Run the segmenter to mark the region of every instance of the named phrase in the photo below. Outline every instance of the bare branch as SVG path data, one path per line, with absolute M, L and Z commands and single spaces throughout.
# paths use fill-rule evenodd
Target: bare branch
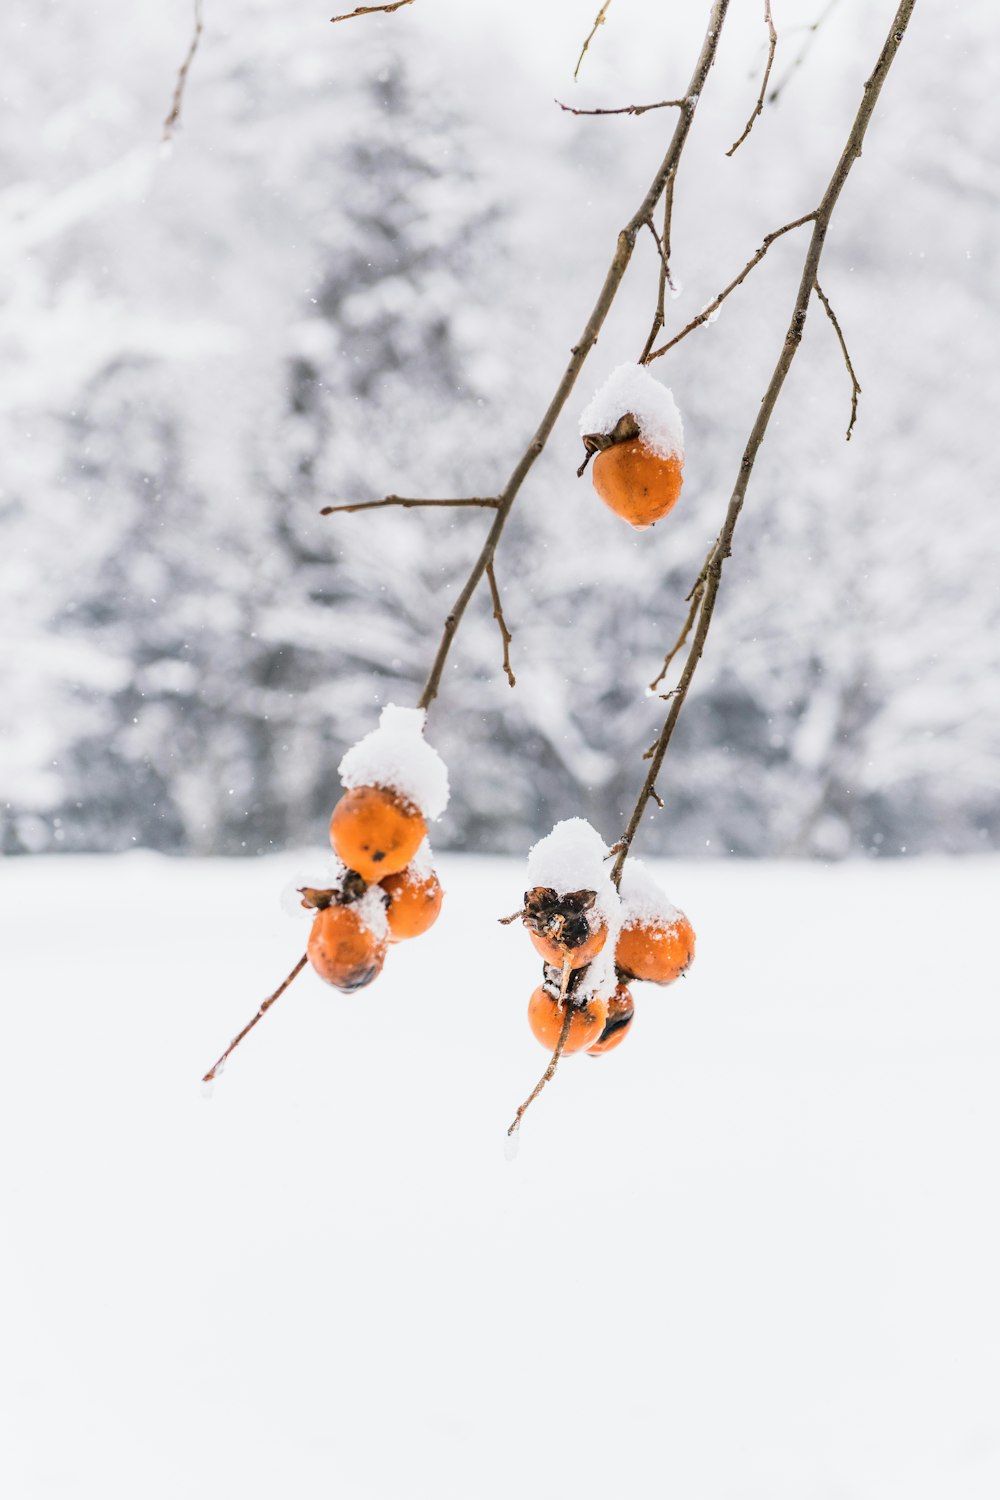
M 493 607 L 493 614 L 498 624 L 503 644 L 503 668 L 511 688 L 515 688 L 516 680 L 512 670 L 509 655 L 509 647 L 512 640 L 512 636 L 506 624 L 502 609 L 502 605 L 495 575 L 493 559 L 487 565 L 486 571 L 491 592 Z
M 351 513 L 392 506 L 406 508 L 439 507 L 453 508 L 476 507 L 497 510 L 499 502 L 497 498 L 470 498 L 436 499 L 408 498 L 391 495 L 377 501 L 338 504 L 324 507 L 318 513 L 323 516 L 338 513 Z
M 828 3 L 815 21 L 804 28 L 807 35 L 802 47 L 772 91 L 767 102 L 775 103 L 794 74 L 802 65 L 815 40 L 816 34 L 840 0 L 828 0 Z
M 187 53 L 179 69 L 170 111 L 164 121 L 162 139 L 163 143 L 169 143 L 172 138 L 173 131 L 180 119 L 184 92 L 188 73 L 197 50 L 203 29 L 202 8 L 202 0 L 194 0 L 194 29 Z
M 861 388 L 852 364 L 842 330 L 833 308 L 816 279 L 814 286 L 816 292 L 829 317 L 838 339 L 852 385 L 851 408 L 851 417 L 845 436 L 847 441 L 851 440 L 852 431 L 857 418 L 858 398 L 861 393 Z
M 747 138 L 751 131 L 756 120 L 763 111 L 767 87 L 775 56 L 777 41 L 777 35 L 772 18 L 770 0 L 764 0 L 765 23 L 769 34 L 768 54 L 760 90 L 756 104 L 740 136 L 726 153 L 726 157 L 731 157 Z
M 244 1038 L 258 1023 L 270 1008 L 288 988 L 305 966 L 308 960 L 308 954 L 303 954 L 295 966 L 279 986 L 261 1005 L 257 1012 L 247 1025 L 241 1030 L 214 1064 L 203 1077 L 202 1083 L 211 1083 L 222 1070 L 228 1058 Z
M 739 287 L 749 274 L 764 257 L 775 241 L 787 233 L 817 219 L 814 211 L 784 225 L 766 236 L 761 245 L 737 276 L 693 319 L 674 337 L 647 356 L 646 363 L 662 356 L 697 328 L 710 320 L 730 294 Z
M 495 552 L 497 543 L 525 478 L 543 450 L 590 351 L 596 341 L 628 267 L 640 229 L 649 220 L 675 172 L 688 137 L 702 90 L 713 62 L 730 0 L 714 0 L 704 40 L 687 91 L 688 107 L 680 113 L 664 157 L 639 207 L 618 236 L 615 252 L 593 310 L 538 427 L 498 497 L 497 513 L 480 553 L 446 620 L 436 656 L 417 705 L 427 709 L 437 696 L 444 666 L 462 617 Z
M 909 23 L 916 0 L 901 0 L 875 67 L 864 86 L 863 96 L 844 148 L 817 210 L 791 315 L 780 354 L 762 400 L 744 451 L 722 526 L 705 566 L 705 581 L 692 642 L 679 681 L 670 698 L 670 707 L 657 741 L 648 772 L 622 839 L 622 848 L 612 869 L 612 879 L 618 884 L 636 832 L 656 786 L 665 755 L 704 648 L 719 591 L 724 563 L 731 554 L 733 534 L 741 513 L 754 465 L 783 385 L 801 341 L 831 218 L 854 162 L 860 157 L 866 132 L 883 85 Z
M 649 684 L 650 692 L 655 691 L 666 676 L 672 662 L 687 641 L 699 608 L 704 590 L 707 566 L 707 561 L 688 597 L 690 607 L 686 620 L 674 644 L 667 653 L 660 671 L 656 678 Z M 655 744 L 647 754 L 651 757 L 655 750 Z
M 574 81 L 576 81 L 585 55 L 598 29 L 605 21 L 607 12 L 610 6 L 611 0 L 604 0 L 591 30 L 583 44 L 573 75 Z
M 577 116 L 602 116 L 623 115 L 639 116 L 649 111 L 666 107 L 684 108 L 688 103 L 688 99 L 676 99 L 660 101 L 656 103 L 641 105 L 633 105 L 617 108 L 603 108 L 585 109 L 572 107 L 556 99 L 555 101 L 561 110 Z
M 332 23 L 376 13 L 391 13 L 403 7 L 413 3 L 413 0 L 392 0 L 392 3 L 370 6 L 360 6 L 349 12 L 336 15 L 330 18 Z
M 523 1115 L 554 1075 L 568 1038 L 573 1014 L 573 1004 L 566 1003 L 563 1021 L 559 1037 L 548 1066 L 529 1096 L 517 1109 L 516 1115 L 507 1132 L 508 1137 L 512 1137 L 519 1129 Z M 564 971 L 563 991 L 566 987 L 566 976 Z
M 667 181 L 664 196 L 663 238 L 657 235 L 651 217 L 647 223 L 656 240 L 660 256 L 657 297 L 653 320 L 639 360 L 640 365 L 647 363 L 654 342 L 665 325 L 666 314 L 665 310 L 666 294 L 668 286 L 673 290 L 669 267 L 672 218 L 676 172 Z

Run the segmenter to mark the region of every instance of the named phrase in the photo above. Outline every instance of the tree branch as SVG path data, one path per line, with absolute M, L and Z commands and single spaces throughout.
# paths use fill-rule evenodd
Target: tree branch
M 508 517 L 527 474 L 542 451 L 573 388 L 584 363 L 599 334 L 628 267 L 639 230 L 651 216 L 676 168 L 690 131 L 699 98 L 717 51 L 721 29 L 730 0 L 713 0 L 707 31 L 686 95 L 686 106 L 680 113 L 668 149 L 640 205 L 618 237 L 615 253 L 594 307 L 540 424 L 499 495 L 496 516 L 480 553 L 445 622 L 440 644 L 417 706 L 427 709 L 437 696 L 444 666 L 460 621 L 493 556 Z
M 360 6 L 349 12 L 336 15 L 330 19 L 332 23 L 376 13 L 391 13 L 403 7 L 413 3 L 413 0 L 392 0 L 392 3 L 370 6 Z
M 667 182 L 664 195 L 663 236 L 657 234 L 651 218 L 647 223 L 657 242 L 660 258 L 656 307 L 652 323 L 639 360 L 639 364 L 647 364 L 653 343 L 665 325 L 665 303 L 667 286 L 673 288 L 669 267 L 672 218 L 676 173 L 672 173 Z
M 726 157 L 731 157 L 747 138 L 751 131 L 756 120 L 763 111 L 767 87 L 775 56 L 777 41 L 777 35 L 772 18 L 770 0 L 764 0 L 765 23 L 769 33 L 768 54 L 758 99 L 742 133 L 726 153 Z
M 555 101 L 561 110 L 577 116 L 597 116 L 628 115 L 637 116 L 649 111 L 666 107 L 684 108 L 687 103 L 687 99 L 676 99 L 660 101 L 656 103 L 641 105 L 631 105 L 619 108 L 601 108 L 585 109 L 572 107 L 556 99 Z
M 506 624 L 495 574 L 493 560 L 487 564 L 486 571 L 491 592 L 493 607 L 493 614 L 498 624 L 503 644 L 503 668 L 511 688 L 515 688 L 516 680 L 512 670 L 509 655 L 509 647 L 512 640 L 512 636 Z
M 701 602 L 704 591 L 708 558 L 695 584 L 687 597 L 690 602 L 690 608 L 685 622 L 674 644 L 667 653 L 660 671 L 656 678 L 649 685 L 650 692 L 654 692 L 666 676 L 672 662 L 687 641 Z M 649 759 L 655 751 L 655 744 L 649 753 Z
M 408 498 L 391 495 L 380 500 L 365 502 L 339 504 L 323 507 L 318 514 L 325 516 L 337 513 L 351 513 L 392 506 L 406 508 L 437 507 L 456 508 L 473 507 L 496 509 L 499 503 L 498 498 L 470 498 L 436 499 Z
M 649 354 L 644 362 L 649 363 L 665 354 L 697 328 L 710 320 L 729 295 L 740 286 L 752 270 L 764 257 L 775 241 L 787 233 L 815 220 L 816 215 L 814 211 L 784 225 L 766 236 L 759 248 L 736 277 L 693 319 L 677 334 L 658 349 Z
M 654 789 L 674 730 L 704 649 L 719 590 L 724 562 L 731 554 L 732 539 L 744 502 L 754 465 L 786 376 L 800 344 L 831 218 L 854 162 L 860 157 L 865 135 L 883 85 L 909 23 L 916 0 L 901 0 L 874 70 L 864 86 L 863 97 L 837 165 L 813 219 L 813 228 L 784 342 L 741 459 L 740 468 L 722 526 L 707 560 L 704 588 L 693 639 L 642 788 L 621 841 L 622 847 L 611 872 L 617 886 L 636 832 Z
M 214 1064 L 203 1077 L 202 1082 L 209 1085 L 222 1070 L 228 1058 L 244 1038 L 258 1023 L 272 1006 L 288 988 L 305 966 L 309 959 L 306 952 L 276 990 L 263 1002 L 257 1012 L 247 1025 L 241 1030 Z
M 852 385 L 851 406 L 851 417 L 845 436 L 847 441 L 851 440 L 852 431 L 857 418 L 858 398 L 861 393 L 861 388 L 852 364 L 842 330 L 833 308 L 816 280 L 813 286 L 828 315 L 838 339 Z
M 202 0 L 194 0 L 194 29 L 188 51 L 179 69 L 170 111 L 164 121 L 162 140 L 164 144 L 171 142 L 174 129 L 180 118 L 187 76 L 197 50 L 203 29 L 202 10 Z
M 514 1119 L 507 1131 L 508 1137 L 512 1137 L 519 1129 L 523 1115 L 554 1075 L 568 1038 L 574 1011 L 571 1003 L 566 1001 L 563 1021 L 557 1043 L 547 1068 L 529 1096 L 518 1108 Z M 564 971 L 563 990 L 565 994 L 566 982 L 566 975 Z
M 604 0 L 591 30 L 583 44 L 573 75 L 574 81 L 576 81 L 585 55 L 598 29 L 605 21 L 607 12 L 610 6 L 611 0 Z

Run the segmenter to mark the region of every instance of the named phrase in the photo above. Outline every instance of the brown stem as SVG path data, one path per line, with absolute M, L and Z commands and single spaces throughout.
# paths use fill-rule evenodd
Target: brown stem
M 698 327 L 707 322 L 732 292 L 739 287 L 754 268 L 764 257 L 775 241 L 789 232 L 815 220 L 816 213 L 812 212 L 786 224 L 766 236 L 758 249 L 741 271 L 710 303 L 675 336 L 646 357 L 647 363 L 665 354 Z
M 719 590 L 724 562 L 731 554 L 732 537 L 745 499 L 750 477 L 779 395 L 801 340 L 831 218 L 854 162 L 860 157 L 865 135 L 883 85 L 901 43 L 917 0 L 901 0 L 872 74 L 864 85 L 863 97 L 837 165 L 813 218 L 813 228 L 784 342 L 741 459 L 740 469 L 720 531 L 705 568 L 705 584 L 693 639 L 642 788 L 621 841 L 623 846 L 612 870 L 612 879 L 618 884 L 636 832 L 654 790 L 670 740 L 705 645 Z
M 764 0 L 765 23 L 769 33 L 769 42 L 767 59 L 758 99 L 742 133 L 726 153 L 726 157 L 731 157 L 747 138 L 756 120 L 763 111 L 767 87 L 775 56 L 777 41 L 777 35 L 772 18 L 770 0 Z
M 360 6 L 349 12 L 336 15 L 330 18 L 332 23 L 376 13 L 391 13 L 403 7 L 413 3 L 413 0 L 392 0 L 392 3 L 370 6 Z
M 574 81 L 576 81 L 585 55 L 599 27 L 604 23 L 611 0 L 605 0 L 594 22 L 591 30 L 583 44 L 573 75 Z
M 493 615 L 497 622 L 501 635 L 503 647 L 503 669 L 511 688 L 515 688 L 516 682 L 511 665 L 509 655 L 509 648 L 512 638 L 504 617 L 492 559 L 486 568 L 493 604 Z
M 815 290 L 827 313 L 838 339 L 852 385 L 851 406 L 851 415 L 846 434 L 846 440 L 850 441 L 853 429 L 857 418 L 858 398 L 861 393 L 861 388 L 855 373 L 840 324 L 830 303 L 817 280 L 814 284 Z
M 202 11 L 202 0 L 194 0 L 194 29 L 188 51 L 179 69 L 170 111 L 164 121 L 162 140 L 165 143 L 170 141 L 175 127 L 179 121 L 182 107 L 184 91 L 189 70 L 197 51 L 203 28 Z
M 640 365 L 648 362 L 653 344 L 664 326 L 666 317 L 665 306 L 667 286 L 672 286 L 669 269 L 673 206 L 676 177 L 675 173 L 669 177 L 664 195 L 663 237 L 657 236 L 651 219 L 649 226 L 657 240 L 660 256 L 657 301 L 652 324 L 639 360 Z
M 687 641 L 700 605 L 705 585 L 706 570 L 704 567 L 689 595 L 690 606 L 688 614 L 679 636 L 666 655 L 659 674 L 649 685 L 650 691 L 655 691 L 666 676 L 672 662 Z
M 687 103 L 687 99 L 671 99 L 643 105 L 633 105 L 617 108 L 601 108 L 585 109 L 572 107 L 556 99 L 555 101 L 561 110 L 577 116 L 600 116 L 625 115 L 638 116 L 646 112 L 666 107 L 684 108 Z
M 337 513 L 352 513 L 390 506 L 396 506 L 404 508 L 437 507 L 457 508 L 470 507 L 497 509 L 499 501 L 495 498 L 470 498 L 436 499 L 408 498 L 391 495 L 380 500 L 365 502 L 347 503 L 323 507 L 319 513 L 324 516 Z
M 523 1115 L 554 1075 L 568 1038 L 573 1015 L 573 1006 L 566 1003 L 564 1017 L 558 1040 L 547 1068 L 531 1093 L 517 1110 L 516 1115 L 507 1132 L 508 1137 L 513 1136 L 519 1129 Z
M 497 512 L 482 549 L 447 618 L 432 667 L 417 705 L 427 709 L 438 694 L 444 666 L 460 621 L 494 554 L 500 537 L 524 480 L 543 449 L 575 384 L 587 356 L 596 341 L 628 267 L 639 230 L 652 213 L 676 167 L 691 128 L 697 104 L 717 50 L 721 30 L 730 0 L 713 0 L 707 31 L 686 95 L 686 108 L 681 111 L 666 153 L 637 211 L 619 234 L 615 253 L 594 307 L 578 343 L 571 349 L 571 357 L 540 424 L 498 498 Z
M 202 1081 L 209 1084 L 222 1069 L 231 1054 L 244 1038 L 263 1017 L 270 1008 L 288 988 L 305 966 L 308 960 L 308 954 L 303 954 L 295 966 L 282 982 L 280 986 L 263 1002 L 255 1015 L 231 1042 L 224 1052 L 204 1076 Z

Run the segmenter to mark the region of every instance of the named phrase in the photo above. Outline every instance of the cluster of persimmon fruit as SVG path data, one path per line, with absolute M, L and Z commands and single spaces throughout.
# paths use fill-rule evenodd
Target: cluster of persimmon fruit
M 307 946 L 308 959 L 319 977 L 342 991 L 352 992 L 369 984 L 381 973 L 389 944 L 420 936 L 435 923 L 444 897 L 426 842 L 426 823 L 420 811 L 393 789 L 376 785 L 350 787 L 338 801 L 330 821 L 330 841 L 345 870 L 334 887 L 329 889 L 301 887 L 302 906 L 316 910 Z
M 521 919 L 536 950 L 544 960 L 543 981 L 532 993 L 528 1008 L 528 1023 L 536 1039 L 551 1052 L 557 1047 L 565 1021 L 565 1006 L 572 1012 L 563 1053 L 585 1052 L 591 1056 L 602 1056 L 620 1045 L 630 1030 L 635 1014 L 630 984 L 645 980 L 665 987 L 685 973 L 694 958 L 695 936 L 688 918 L 678 910 L 670 916 L 627 916 L 615 939 L 614 960 L 616 984 L 609 998 L 603 999 L 588 982 L 588 970 L 610 939 L 607 919 L 596 910 L 596 891 L 582 890 L 561 894 L 549 887 L 534 887 L 525 893 L 523 910 L 500 920 L 506 924 Z

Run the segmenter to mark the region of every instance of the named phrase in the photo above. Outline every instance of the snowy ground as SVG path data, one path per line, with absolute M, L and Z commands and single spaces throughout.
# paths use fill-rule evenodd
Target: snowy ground
M 545 1063 L 522 1018 L 537 963 L 523 934 L 493 921 L 518 905 L 522 870 L 515 863 L 447 859 L 445 915 L 428 937 L 394 951 L 378 987 L 348 999 L 304 976 L 246 1043 L 207 1102 L 198 1077 L 301 950 L 302 936 L 275 902 L 286 879 L 315 861 L 175 862 L 138 854 L 128 858 L 9 861 L 0 870 L 4 1022 L 0 1075 L 0 1493 L 12 1500 L 272 1500 L 614 1500 L 674 1495 L 684 1500 L 995 1500 L 1000 1490 L 1000 1215 L 998 1193 L 1000 1019 L 995 957 L 999 863 L 975 860 L 819 867 L 706 863 L 668 868 L 667 890 L 694 920 L 701 948 L 691 978 L 665 992 L 644 990 L 632 1037 L 605 1060 L 571 1059 L 526 1118 L 518 1160 L 504 1162 L 504 1127 Z

